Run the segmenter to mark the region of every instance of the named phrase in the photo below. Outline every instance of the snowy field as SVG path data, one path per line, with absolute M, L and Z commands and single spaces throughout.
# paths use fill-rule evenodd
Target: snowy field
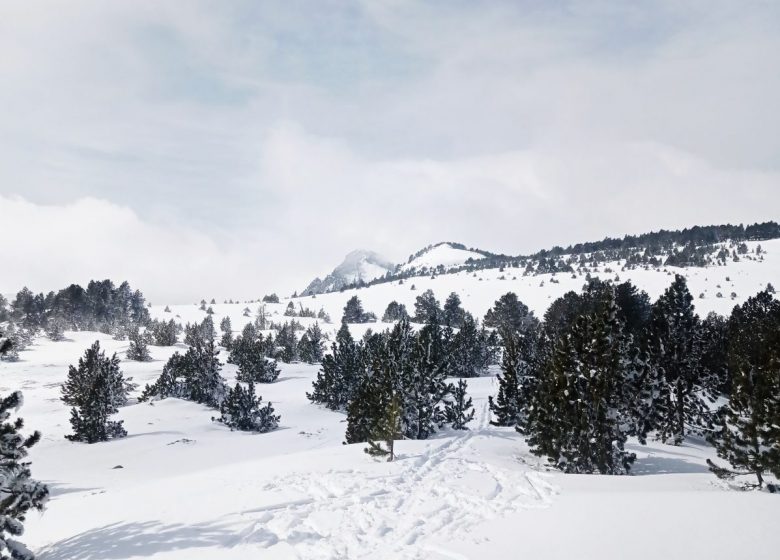
M 68 333 L 66 341 L 54 343 L 40 337 L 15 363 L 0 362 L 0 384 L 3 394 L 21 388 L 26 399 L 22 412 L 28 430 L 42 430 L 44 438 L 31 452 L 34 476 L 50 485 L 52 496 L 45 514 L 30 513 L 23 540 L 45 560 L 198 559 L 339 559 L 344 558 L 475 559 L 487 556 L 498 559 L 777 559 L 780 555 L 780 497 L 764 492 L 742 492 L 731 489 L 709 472 L 704 461 L 715 454 L 706 444 L 690 440 L 681 447 L 629 444 L 638 457 L 630 476 L 567 475 L 547 470 L 512 429 L 490 427 L 487 398 L 498 390 L 492 376 L 468 380 L 477 413 L 468 432 L 445 431 L 427 441 L 398 442 L 399 459 L 391 464 L 370 458 L 360 445 L 344 446 L 345 416 L 311 404 L 306 398 L 318 366 L 281 364 L 282 374 L 274 384 L 258 385 L 258 391 L 281 415 L 281 429 L 264 435 L 233 432 L 210 419 L 217 412 L 193 403 L 170 399 L 150 404 L 132 402 L 119 413 L 129 433 L 128 438 L 91 445 L 67 442 L 69 410 L 58 398 L 68 369 L 94 340 L 123 359 L 121 367 L 139 386 L 133 396 L 158 376 L 171 353 L 186 347 L 150 348 L 154 361 L 145 364 L 123 360 L 127 344 L 97 333 Z M 316 311 L 322 306 L 334 321 L 324 329 L 332 334 L 347 299 L 357 293 L 366 309 L 381 316 L 389 300 L 399 300 L 412 312 L 415 297 L 431 287 L 442 302 L 452 290 L 460 294 L 464 307 L 480 318 L 500 295 L 512 290 L 540 316 L 553 300 L 568 290 L 580 290 L 585 278 L 561 274 L 522 277 L 521 270 L 506 269 L 409 279 L 405 282 L 292 300 Z M 724 314 L 771 282 L 780 287 L 780 240 L 761 243 L 767 252 L 763 262 L 745 260 L 722 267 L 684 270 L 700 316 L 712 310 Z M 654 299 L 671 283 L 675 269 L 618 271 L 621 281 L 630 279 Z M 201 321 L 205 313 L 193 304 L 153 306 L 152 316 L 186 322 Z M 227 314 L 236 333 L 254 317 L 258 304 L 249 304 L 251 317 L 242 316 L 243 304 L 214 304 L 216 325 Z M 281 323 L 288 300 L 266 306 L 274 322 Z M 353 325 L 355 336 L 387 325 Z M 225 364 L 223 374 L 232 384 L 236 367 Z M 615 278 L 615 267 L 601 277 Z M 307 325 L 314 319 L 296 319 Z
M 211 420 L 214 411 L 193 403 L 175 400 L 127 405 L 120 414 L 130 435 L 124 439 L 91 445 L 67 442 L 68 410 L 59 400 L 59 388 L 68 368 L 97 337 L 105 348 L 123 354 L 127 344 L 96 333 L 69 333 L 67 342 L 41 340 L 16 363 L 0 363 L 3 392 L 22 387 L 27 401 L 22 411 L 28 427 L 42 430 L 44 439 L 32 450 L 33 474 L 50 485 L 53 494 L 45 514 L 29 516 L 25 539 L 42 560 L 187 559 L 479 558 L 489 552 L 493 558 L 640 558 L 775 559 L 780 548 L 780 498 L 763 492 L 741 492 L 729 489 L 708 472 L 704 462 L 713 452 L 693 442 L 678 448 L 657 444 L 629 446 L 639 455 L 631 477 L 568 475 L 547 471 L 513 430 L 488 426 L 487 396 L 496 392 L 493 377 L 468 380 L 478 414 L 468 432 L 444 432 L 432 440 L 399 442 L 399 459 L 395 463 L 378 462 L 362 452 L 362 445 L 343 446 L 344 416 L 308 403 L 305 395 L 317 370 L 316 366 L 284 365 L 278 382 L 258 386 L 264 400 L 271 400 L 282 417 L 280 430 L 260 435 L 232 432 Z M 155 378 L 175 348 L 151 348 L 155 361 L 148 363 L 122 362 L 123 370 L 141 385 Z M 224 375 L 232 379 L 234 367 L 225 365 Z

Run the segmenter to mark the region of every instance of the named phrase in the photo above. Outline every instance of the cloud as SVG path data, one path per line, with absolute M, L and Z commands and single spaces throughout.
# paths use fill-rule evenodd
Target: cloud
M 16 289 L 25 282 L 53 290 L 73 278 L 138 276 L 138 285 L 153 297 L 253 297 L 270 290 L 290 292 L 332 268 L 344 254 L 356 247 L 375 249 L 398 261 L 425 244 L 445 239 L 515 254 L 610 235 L 717 222 L 747 222 L 776 218 L 780 207 L 780 135 L 780 73 L 780 10 L 770 3 L 690 2 L 558 2 L 424 3 L 401 0 L 306 5 L 296 2 L 104 2 L 77 0 L 64 8 L 57 3 L 4 3 L 0 9 L 0 106 L 0 215 L 15 227 L 22 211 L 40 228 L 28 239 L 13 239 L 16 270 L 0 289 Z M 67 260 L 48 246 L 77 253 L 70 266 L 43 266 L 47 258 Z M 94 239 L 89 219 L 101 224 L 102 239 Z M 71 234 L 60 237 L 49 223 Z M 132 260 L 114 257 L 124 251 Z

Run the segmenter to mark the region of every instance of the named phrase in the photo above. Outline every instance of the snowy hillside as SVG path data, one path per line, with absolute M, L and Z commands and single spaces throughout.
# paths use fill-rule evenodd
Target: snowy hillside
M 13 363 L 0 362 L 0 391 L 24 390 L 26 428 L 42 430 L 43 439 L 31 452 L 34 475 L 50 485 L 52 496 L 44 515 L 29 515 L 23 540 L 45 560 L 343 559 L 474 559 L 489 555 L 496 559 L 622 558 L 687 560 L 691 558 L 774 560 L 780 545 L 776 524 L 780 509 L 778 497 L 765 492 L 737 492 L 713 476 L 705 464 L 715 450 L 694 437 L 678 448 L 652 441 L 645 447 L 630 439 L 627 447 L 638 456 L 629 476 L 567 475 L 547 468 L 514 429 L 491 426 L 487 398 L 497 393 L 493 375 L 467 380 L 476 413 L 467 433 L 446 429 L 427 440 L 397 442 L 399 457 L 394 463 L 380 462 L 363 453 L 364 444 L 343 445 L 347 417 L 310 403 L 306 396 L 318 371 L 317 365 L 283 364 L 277 382 L 257 385 L 258 393 L 281 414 L 281 428 L 266 434 L 236 433 L 213 421 L 215 410 L 173 398 L 151 403 L 135 402 L 145 384 L 156 380 L 169 357 L 187 346 L 150 347 L 154 361 L 143 363 L 124 360 L 128 343 L 94 332 L 68 332 L 62 343 L 40 338 Z M 295 318 L 306 326 L 318 322 L 332 341 L 346 300 L 357 294 L 366 309 L 380 317 L 389 302 L 395 300 L 413 309 L 416 296 L 431 288 L 441 303 L 451 291 L 459 294 L 465 309 L 481 319 L 499 296 L 511 290 L 540 317 L 554 299 L 585 284 L 585 274 L 523 274 L 523 269 L 506 268 L 431 275 L 294 299 L 295 308 L 323 309 L 333 319 L 329 325 L 310 317 Z M 67 441 L 69 410 L 58 398 L 68 370 L 96 338 L 110 352 L 118 351 L 122 370 L 139 385 L 119 414 L 130 436 L 92 445 Z M 780 284 L 780 240 L 762 241 L 762 256 L 704 268 L 649 267 L 624 270 L 621 262 L 604 263 L 589 274 L 606 279 L 630 280 L 655 300 L 679 272 L 687 278 L 698 314 L 725 313 L 771 283 Z M 229 316 L 235 334 L 255 318 L 259 303 L 212 304 L 214 324 Z M 195 304 L 151 307 L 152 317 L 184 323 L 200 322 L 207 314 Z M 459 264 L 465 252 L 443 244 L 420 256 L 417 264 Z M 263 305 L 270 321 L 283 324 L 289 299 Z M 369 323 L 350 326 L 355 336 L 391 325 Z M 224 365 L 222 375 L 233 385 L 236 365 Z M 757 242 L 748 242 L 748 256 L 756 254 Z
M 676 448 L 657 443 L 630 446 L 639 455 L 631 477 L 567 475 L 545 469 L 513 429 L 488 426 L 487 397 L 496 391 L 493 377 L 468 380 L 478 414 L 469 432 L 446 432 L 428 441 L 399 441 L 399 460 L 390 464 L 369 458 L 359 445 L 343 446 L 344 416 L 313 405 L 304 397 L 318 368 L 301 364 L 283 365 L 279 381 L 259 388 L 282 415 L 281 430 L 257 435 L 231 431 L 211 421 L 214 410 L 176 399 L 125 406 L 120 412 L 130 435 L 126 438 L 92 445 L 67 442 L 68 410 L 59 400 L 59 388 L 68 368 L 94 339 L 122 356 L 128 345 L 97 333 L 69 333 L 67 341 L 55 343 L 42 339 L 16 363 L 0 363 L 2 391 L 24 388 L 26 425 L 42 430 L 44 438 L 31 452 L 35 475 L 49 484 L 53 493 L 45 515 L 29 515 L 25 539 L 43 560 L 186 560 L 266 558 L 271 559 L 480 559 L 488 549 L 493 558 L 510 560 L 522 554 L 535 559 L 588 558 L 623 559 L 628 551 L 636 559 L 775 559 L 780 540 L 775 521 L 780 511 L 777 497 L 764 493 L 740 493 L 726 489 L 703 464 L 713 451 L 694 442 Z M 168 357 L 183 345 L 172 348 L 152 348 L 154 361 L 148 363 L 122 362 L 122 369 L 141 385 L 156 378 Z M 236 368 L 226 365 L 222 373 L 232 379 Z M 695 537 L 699 527 L 707 527 L 707 537 Z
M 462 265 L 471 260 L 479 260 L 485 257 L 485 254 L 478 252 L 458 247 L 451 243 L 444 242 L 437 244 L 426 249 L 413 256 L 408 262 L 401 266 L 401 271 L 421 270 L 425 269 L 436 270 L 445 270 L 452 267 Z
M 308 295 L 338 290 L 345 286 L 361 282 L 367 282 L 382 277 L 387 273 L 395 270 L 395 265 L 375 252 L 362 250 L 357 250 L 348 254 L 342 263 L 323 279 L 315 278 L 301 294 Z
M 585 274 L 540 274 L 524 275 L 522 269 L 507 268 L 503 270 L 497 268 L 481 270 L 410 278 L 401 283 L 397 281 L 377 284 L 365 288 L 318 295 L 314 298 L 300 298 L 304 305 L 318 310 L 321 306 L 337 323 L 347 299 L 355 295 L 360 298 L 365 309 L 381 317 L 388 303 L 395 300 L 413 310 L 416 297 L 425 290 L 431 289 L 442 303 L 450 292 L 456 292 L 460 297 L 464 308 L 481 319 L 498 297 L 507 292 L 514 292 L 538 316 L 542 316 L 551 302 L 570 290 L 579 292 L 586 281 Z M 623 270 L 621 262 L 607 262 L 588 274 L 607 280 L 629 280 L 655 300 L 672 281 L 676 272 L 686 277 L 698 314 L 703 317 L 712 311 L 727 316 L 733 308 L 766 287 L 768 283 L 780 286 L 780 239 L 759 242 L 750 242 L 746 244 L 752 253 L 761 244 L 763 260 L 749 260 L 744 258 L 738 262 L 729 261 L 725 266 L 695 267 L 654 267 Z

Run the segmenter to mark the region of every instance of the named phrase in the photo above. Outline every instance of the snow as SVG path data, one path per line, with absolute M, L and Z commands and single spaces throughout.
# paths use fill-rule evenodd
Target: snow
M 429 440 L 397 442 L 398 461 L 380 462 L 363 453 L 363 445 L 343 445 L 345 416 L 312 404 L 305 398 L 318 367 L 283 363 L 279 380 L 256 389 L 281 415 L 280 429 L 263 435 L 234 432 L 211 420 L 217 411 L 176 399 L 140 404 L 133 400 L 118 413 L 129 433 L 128 438 L 91 445 L 69 442 L 69 411 L 58 398 L 68 369 L 94 340 L 123 359 L 128 344 L 98 333 L 67 333 L 63 343 L 40 339 L 14 363 L 0 362 L 0 392 L 23 390 L 25 429 L 43 431 L 42 441 L 30 451 L 33 475 L 49 484 L 53 495 L 44 514 L 30 513 L 22 540 L 44 560 L 344 559 L 418 559 L 523 558 L 544 559 L 775 559 L 780 548 L 780 498 L 766 492 L 739 492 L 714 478 L 704 463 L 715 454 L 704 442 L 688 441 L 682 446 L 628 444 L 638 457 L 630 476 L 567 475 L 547 469 L 514 430 L 489 426 L 487 398 L 498 390 L 493 376 L 467 380 L 477 413 L 469 432 L 446 431 Z M 499 295 L 512 290 L 539 315 L 564 291 L 580 289 L 585 279 L 565 274 L 522 277 L 522 270 L 508 269 L 423 277 L 297 300 L 316 310 L 323 306 L 336 323 L 323 326 L 332 337 L 346 300 L 357 293 L 366 309 L 380 315 L 393 298 L 413 309 L 414 297 L 431 287 L 441 302 L 450 291 L 459 292 L 465 308 L 481 318 Z M 780 240 L 760 242 L 766 253 L 764 262 L 747 261 L 703 269 L 667 269 L 687 276 L 699 314 L 724 313 L 771 282 L 780 285 Z M 152 363 L 121 362 L 122 371 L 140 385 L 134 395 L 159 375 L 166 360 L 184 345 L 169 348 L 151 347 Z M 673 278 L 662 270 L 619 271 L 621 280 L 631 280 L 655 299 Z M 254 317 L 258 304 L 213 304 L 215 324 L 229 315 L 236 333 Z M 153 316 L 185 322 L 201 321 L 206 314 L 193 304 L 151 308 Z M 286 301 L 265 306 L 273 321 L 282 323 Z M 357 337 L 369 328 L 382 329 L 384 324 L 352 325 Z M 226 364 L 222 373 L 232 384 L 236 368 Z M 616 273 L 601 271 L 598 276 L 613 279 Z M 726 297 L 714 298 L 717 283 Z M 248 305 L 253 317 L 241 316 Z M 295 319 L 309 325 L 314 319 Z
M 400 270 L 405 270 L 428 268 L 434 269 L 439 266 L 447 268 L 462 265 L 469 259 L 477 260 L 485 258 L 483 254 L 477 252 L 457 248 L 447 243 L 442 243 L 431 248 L 418 257 L 403 265 Z

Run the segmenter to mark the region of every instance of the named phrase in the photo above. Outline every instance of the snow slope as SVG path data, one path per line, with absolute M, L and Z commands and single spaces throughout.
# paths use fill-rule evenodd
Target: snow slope
M 473 251 L 458 248 L 449 243 L 444 242 L 436 245 L 424 251 L 418 256 L 401 266 L 401 271 L 406 271 L 414 269 L 420 270 L 424 268 L 434 269 L 441 266 L 446 269 L 452 267 L 459 266 L 465 263 L 470 259 L 477 260 L 484 258 L 483 254 Z
M 14 363 L 0 362 L 0 391 L 23 390 L 26 399 L 22 412 L 28 429 L 41 429 L 44 438 L 32 451 L 33 474 L 51 485 L 52 497 L 44 515 L 30 514 L 23 540 L 39 553 L 40 560 L 340 559 L 344 558 L 457 559 L 560 559 L 775 559 L 780 548 L 780 497 L 762 492 L 737 492 L 719 481 L 705 467 L 714 452 L 702 442 L 689 441 L 681 447 L 629 444 L 638 457 L 631 477 L 569 475 L 548 471 L 514 430 L 489 426 L 487 398 L 497 390 L 493 376 L 468 380 L 477 413 L 469 432 L 443 432 L 431 440 L 398 442 L 399 460 L 393 463 L 379 462 L 364 454 L 361 445 L 342 445 L 346 417 L 311 404 L 305 397 L 317 372 L 317 366 L 283 365 L 279 381 L 257 388 L 282 416 L 280 430 L 260 435 L 232 432 L 211 420 L 215 412 L 197 404 L 171 399 L 153 404 L 133 402 L 119 411 L 130 435 L 126 439 L 91 445 L 68 442 L 69 411 L 58 399 L 68 369 L 95 339 L 122 358 L 128 344 L 97 333 L 67 333 L 68 340 L 56 344 L 41 338 Z M 414 297 L 430 287 L 442 302 L 449 292 L 459 292 L 465 308 L 480 318 L 501 294 L 512 290 L 539 315 L 564 291 L 579 290 L 586 279 L 565 274 L 524 276 L 520 270 L 510 269 L 422 277 L 296 300 L 317 311 L 322 306 L 335 320 L 324 328 L 332 336 L 346 300 L 357 293 L 366 309 L 380 315 L 393 298 L 413 309 Z M 679 272 L 687 276 L 699 314 L 724 313 L 771 282 L 780 285 L 780 240 L 760 243 L 766 251 L 763 262 L 744 259 L 724 267 L 621 271 L 618 263 L 604 266 L 598 276 L 631 280 L 655 299 Z M 172 353 L 185 347 L 151 348 L 154 361 L 148 363 L 122 362 L 121 366 L 140 386 L 155 379 Z M 206 316 L 196 305 L 152 307 L 153 316 L 191 323 Z M 255 316 L 256 302 L 249 317 L 243 317 L 244 304 L 213 304 L 215 324 L 228 315 L 236 332 Z M 274 322 L 283 322 L 287 300 L 264 306 Z M 355 336 L 385 324 L 352 325 Z M 222 373 L 232 382 L 236 368 L 226 364 Z M 315 319 L 296 319 L 307 325 Z
M 24 540 L 38 552 L 40 560 L 209 559 L 385 559 L 552 558 L 651 559 L 728 558 L 775 559 L 780 540 L 776 527 L 780 499 L 766 493 L 743 493 L 727 489 L 708 472 L 704 463 L 712 450 L 693 442 L 678 448 L 657 444 L 632 446 L 639 456 L 632 477 L 566 475 L 546 471 L 515 431 L 488 425 L 487 397 L 497 391 L 492 376 L 468 381 L 478 415 L 468 432 L 444 432 L 432 440 L 398 442 L 399 459 L 393 463 L 377 461 L 364 454 L 361 445 L 343 446 L 344 416 L 310 404 L 304 397 L 316 372 L 316 366 L 282 365 L 281 379 L 258 390 L 283 415 L 280 430 L 260 435 L 232 432 L 210 420 L 214 412 L 196 404 L 171 399 L 153 404 L 130 404 L 119 412 L 130 434 L 126 439 L 91 445 L 67 442 L 68 411 L 57 398 L 68 367 L 96 337 L 109 350 L 123 352 L 127 345 L 96 333 L 70 333 L 66 342 L 41 341 L 16 364 L 0 363 L 2 392 L 21 387 L 27 396 L 23 412 L 28 427 L 42 429 L 45 437 L 32 451 L 33 473 L 50 484 L 53 496 L 44 515 L 30 515 Z M 152 348 L 155 361 L 146 364 L 122 362 L 124 371 L 142 383 L 155 379 L 173 348 Z M 235 369 L 226 365 L 224 375 L 232 377 Z M 706 526 L 707 538 L 695 536 Z

